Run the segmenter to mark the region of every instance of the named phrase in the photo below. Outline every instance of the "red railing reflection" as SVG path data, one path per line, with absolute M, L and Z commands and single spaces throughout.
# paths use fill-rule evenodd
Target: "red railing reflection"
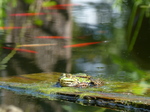
M 21 49 L 8 47 L 3 47 L 1 48 L 7 49 L 19 51 L 23 52 L 34 53 L 38 53 L 36 51 L 25 49 Z
M 39 38 L 52 39 L 67 39 L 71 37 L 69 37 L 57 36 L 39 36 L 34 38 Z
M 96 42 L 84 43 L 77 44 L 69 45 L 64 46 L 64 48 L 73 47 L 82 47 L 95 44 L 102 43 L 105 41 L 99 41 L 101 42 Z
M 10 14 L 10 16 L 34 16 L 43 15 L 54 14 L 56 13 L 18 13 L 16 14 Z
M 67 9 L 67 7 L 72 6 L 79 6 L 79 4 L 59 4 L 61 5 L 57 5 L 48 7 L 42 7 L 45 9 Z
M 4 27 L 0 27 L 0 29 L 6 29 L 4 30 L 13 29 L 17 29 L 28 28 L 32 28 L 32 26 L 23 27 L 13 26 L 15 27 L 11 26 L 8 26 Z

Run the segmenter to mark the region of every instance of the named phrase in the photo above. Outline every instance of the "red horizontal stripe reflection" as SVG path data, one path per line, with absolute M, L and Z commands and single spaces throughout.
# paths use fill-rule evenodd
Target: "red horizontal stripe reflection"
M 64 46 L 64 48 L 73 47 L 82 47 L 95 44 L 102 43 L 103 41 L 99 42 L 95 42 L 85 43 L 76 44 L 72 45 L 68 45 Z
M 61 5 L 57 5 L 49 7 L 43 7 L 46 9 L 65 9 L 69 6 L 80 6 L 77 4 L 59 4 Z
M 32 16 L 41 15 L 52 14 L 54 13 L 18 13 L 16 14 L 10 14 L 10 16 Z
M 31 28 L 31 26 L 27 27 L 11 27 L 7 26 L 9 27 L 0 27 L 0 29 L 18 29 L 27 28 Z
M 71 38 L 69 37 L 57 36 L 39 36 L 34 38 L 41 38 L 54 39 L 62 39 Z
M 25 49 L 21 49 L 8 47 L 3 47 L 1 48 L 7 49 L 19 51 L 23 52 L 34 53 L 38 53 L 36 51 Z

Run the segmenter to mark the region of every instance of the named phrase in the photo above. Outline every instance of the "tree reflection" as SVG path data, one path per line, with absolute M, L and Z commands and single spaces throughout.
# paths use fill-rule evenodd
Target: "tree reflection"
M 71 15 L 70 13 L 71 7 L 65 6 L 65 9 L 62 10 L 58 8 L 54 9 L 46 9 L 42 7 L 51 7 L 57 4 L 69 4 L 70 2 L 69 0 L 67 1 L 53 1 L 47 2 L 42 0 L 34 2 L 33 1 L 27 2 L 29 1 L 22 1 L 20 0 L 16 2 L 14 7 L 13 4 L 9 3 L 7 4 L 11 7 L 6 11 L 7 16 L 5 21 L 7 21 L 5 25 L 8 29 L 4 29 L 7 35 L 6 36 L 5 41 L 2 42 L 7 46 L 3 46 L 4 49 L 9 49 L 7 45 L 12 43 L 16 44 L 16 46 L 10 46 L 9 50 L 13 50 L 13 48 L 11 47 L 15 47 L 22 46 L 21 48 L 15 48 L 14 50 L 18 50 L 23 52 L 17 52 L 17 53 L 10 62 L 9 61 L 8 68 L 9 68 L 14 67 L 10 73 L 10 69 L 8 69 L 8 73 L 25 74 L 23 73 L 38 72 L 36 68 L 37 68 L 42 71 L 46 72 L 55 71 L 65 72 L 69 72 L 71 67 L 70 62 L 71 52 L 71 48 L 63 48 L 64 45 L 68 45 L 70 42 L 72 36 L 71 29 Z M 34 38 L 42 36 L 51 36 L 70 37 L 68 38 L 64 38 L 58 39 L 52 38 L 48 39 L 40 38 Z M 28 45 L 39 44 L 39 46 L 35 47 L 31 46 L 27 48 L 26 47 L 26 51 L 24 49 L 25 49 L 23 45 Z M 38 52 L 35 54 L 29 53 L 26 52 L 27 50 Z M 23 67 L 23 69 L 20 65 L 20 64 L 24 66 L 25 62 L 28 67 Z M 40 44 L 49 44 L 49 46 L 40 46 Z M 18 61 L 18 57 L 22 57 L 22 59 Z M 32 70 L 28 69 L 32 67 Z M 12 74 L 7 74 L 10 75 L 14 75 Z M 16 26 L 18 26 L 17 28 L 16 30 Z M 33 67 L 33 65 L 35 66 L 37 67 Z M 27 60 L 29 61 L 24 61 Z M 64 63 L 59 63 L 62 62 Z

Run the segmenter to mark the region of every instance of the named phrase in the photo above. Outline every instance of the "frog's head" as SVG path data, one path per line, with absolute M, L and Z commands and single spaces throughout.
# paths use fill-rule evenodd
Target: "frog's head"
M 89 79 L 92 77 L 84 73 L 79 73 L 74 76 L 79 77 Z
M 62 86 L 66 86 L 64 87 L 71 86 L 76 86 L 78 83 L 77 79 L 75 78 L 70 74 L 63 73 L 60 79 L 59 80 L 59 81 L 61 85 Z
M 67 73 L 63 73 L 61 77 L 62 78 L 72 78 L 72 74 Z

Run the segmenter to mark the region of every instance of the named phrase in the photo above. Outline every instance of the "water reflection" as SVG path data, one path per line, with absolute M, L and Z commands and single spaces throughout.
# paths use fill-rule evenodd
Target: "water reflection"
M 10 9 L 6 10 L 6 15 L 4 23 L 6 27 L 0 28 L 3 29 L 0 33 L 3 38 L 0 42 L 0 50 L 2 51 L 1 58 L 2 62 L 0 66 L 2 70 L 0 75 L 4 77 L 9 76 L 27 74 L 31 73 L 50 72 L 83 72 L 87 73 L 91 75 L 98 76 L 105 74 L 112 77 L 117 80 L 115 75 L 125 81 L 127 81 L 125 77 L 130 78 L 130 76 L 135 77 L 131 79 L 135 79 L 140 80 L 141 76 L 138 74 L 142 72 L 134 66 L 136 65 L 132 62 L 128 62 L 128 57 L 126 51 L 127 46 L 125 43 L 125 34 L 124 25 L 127 21 L 121 13 L 121 10 L 114 8 L 112 4 L 116 1 L 114 0 L 81 0 L 72 0 L 73 3 L 81 4 L 79 6 L 62 8 L 58 7 L 53 8 L 43 8 L 43 0 L 32 3 L 27 3 L 23 1 L 16 1 L 18 2 L 16 6 L 9 4 Z M 18 95 L 12 93 L 7 91 L 2 92 L 3 96 L 1 102 L 7 104 L 11 103 L 19 106 L 19 102 L 21 102 L 21 107 L 24 109 L 23 105 L 26 105 L 27 110 L 31 108 L 33 112 L 39 111 L 56 111 L 60 112 L 71 111 L 75 111 L 76 108 L 82 108 L 87 110 L 94 111 L 98 110 L 98 108 L 94 107 L 93 108 L 80 106 L 72 103 L 60 102 L 50 101 L 43 99 L 38 99 L 31 97 L 18 97 Z M 64 46 L 81 43 L 99 42 L 102 41 L 107 41 L 110 43 L 102 43 L 85 47 L 73 48 L 70 47 L 64 48 Z M 140 50 L 140 51 L 144 52 L 144 55 L 138 53 L 137 55 L 141 57 L 144 56 L 149 60 L 148 53 L 147 55 L 148 50 L 144 51 Z M 27 11 L 36 12 L 35 16 L 27 16 Z M 26 16 L 9 16 L 12 14 L 19 14 L 21 13 L 26 13 Z M 69 4 L 70 0 L 66 1 L 56 1 L 61 4 Z M 23 51 L 23 49 L 27 49 L 31 51 L 35 51 L 36 53 L 31 52 Z M 137 49 L 140 42 L 140 38 L 135 46 Z M 19 46 L 23 46 L 13 51 L 12 49 Z M 52 110 L 47 107 L 55 107 L 57 104 L 57 108 L 52 108 Z M 38 44 L 40 46 L 33 47 L 34 44 Z M 28 48 L 24 45 L 33 45 Z M 47 46 L 41 46 L 44 44 L 50 44 Z M 52 5 L 54 3 L 48 3 L 48 5 Z M 140 35 L 142 38 L 143 33 L 140 33 Z M 130 74 L 136 71 L 136 73 L 131 75 Z M 108 111 L 102 108 L 101 110 Z M 42 38 L 44 37 L 50 37 L 48 38 Z M 15 98 L 16 102 L 13 102 Z M 75 109 L 69 108 L 74 107 Z M 61 38 L 66 37 L 68 38 Z M 10 98 L 8 97 L 13 96 Z M 148 40 L 147 43 L 148 46 Z
M 1 98 L 1 102 L 4 102 L 1 104 L 12 105 L 12 104 L 23 109 L 24 111 L 25 112 L 27 111 L 32 112 L 51 112 L 49 111 L 58 112 L 68 112 L 64 110 L 61 105 L 62 103 L 63 102 L 52 101 L 54 102 L 44 99 L 40 99 L 29 96 L 19 95 L 17 95 L 12 92 L 4 90 L 2 90 L 1 93 L 4 96 L 2 97 Z
M 101 63 L 103 62 L 99 60 L 101 58 L 96 57 L 91 60 L 88 60 L 87 57 L 83 57 L 85 58 L 79 58 L 76 60 L 75 61 L 75 71 L 81 72 L 85 72 L 94 76 L 100 75 L 104 73 L 105 69 L 105 64 Z
M 10 105 L 14 105 L 21 108 L 24 112 L 54 112 L 75 112 L 79 111 L 81 112 L 85 112 L 85 110 L 87 110 L 91 112 L 102 111 L 108 112 L 106 111 L 112 112 L 116 112 L 114 111 L 110 111 L 112 110 L 97 107 L 87 106 L 83 106 L 78 104 L 67 102 L 55 101 L 51 101 L 47 99 L 41 98 L 43 99 L 34 97 L 23 95 L 18 95 L 17 93 L 17 95 L 12 92 L 5 90 L 1 90 L 0 102 L 1 102 L 0 104 Z
M 75 13 L 78 13 L 75 16 L 76 21 L 77 21 L 81 24 L 79 25 L 85 29 L 82 30 L 85 30 L 85 35 L 92 35 L 93 39 L 96 40 L 106 40 L 111 39 L 113 34 L 112 33 L 112 17 L 113 13 L 112 6 L 109 4 L 113 2 L 112 1 L 108 3 L 106 2 L 108 1 L 97 1 L 99 2 L 93 1 L 89 1 L 83 2 L 82 0 L 81 5 L 82 5 L 81 9 L 80 6 L 77 10 L 75 7 Z M 77 16 L 77 18 L 76 17 L 79 13 L 83 13 L 81 17 L 81 15 Z M 76 3 L 77 1 L 73 1 Z M 78 19 L 79 16 L 80 19 Z M 80 4 L 80 1 L 78 1 L 79 2 Z M 83 11 L 80 11 L 81 10 Z M 89 20 L 91 21 L 88 21 Z
M 71 60 L 72 57 L 71 54 L 76 55 L 75 53 L 71 52 L 71 47 L 64 48 L 64 46 L 71 44 L 72 30 L 72 25 L 71 8 L 67 8 L 62 10 L 47 10 L 40 8 L 38 10 L 35 14 L 32 13 L 23 13 L 31 8 L 29 6 L 25 6 L 25 11 L 21 8 L 25 3 L 18 1 L 17 7 L 10 7 L 14 10 L 7 10 L 8 15 L 17 14 L 21 14 L 24 16 L 7 16 L 6 20 L 7 22 L 6 26 L 10 26 L 11 22 L 16 26 L 20 26 L 19 29 L 13 29 L 11 32 L 7 33 L 3 48 L 4 54 L 4 59 L 10 52 L 10 54 L 12 58 L 9 62 L 7 66 L 7 72 L 4 72 L 10 75 L 17 75 L 33 73 L 42 72 L 49 72 L 53 71 L 58 72 L 71 72 L 71 68 L 72 64 Z M 77 11 L 80 12 L 78 8 L 84 4 L 86 4 L 86 7 L 90 7 L 95 10 L 92 14 L 96 14 L 96 25 L 93 25 L 90 23 L 79 24 L 79 27 L 82 28 L 82 33 L 74 32 L 80 35 L 77 36 L 90 36 L 85 41 L 89 42 L 90 41 L 97 41 L 108 40 L 112 39 L 112 30 L 111 26 L 112 16 L 112 9 L 110 5 L 106 2 L 101 1 L 97 3 L 98 2 L 90 2 L 86 1 L 78 6 L 75 6 L 75 8 L 72 8 L 73 12 Z M 79 67 L 82 62 L 76 61 L 75 65 L 78 66 L 74 72 L 82 71 L 95 72 L 99 73 L 98 67 L 101 67 L 101 63 L 99 60 L 102 58 L 97 56 L 100 54 L 96 54 L 91 60 L 96 60 L 95 62 L 85 63 L 83 68 Z M 19 49 L 14 49 L 18 52 L 15 55 L 11 53 L 12 50 L 15 45 L 20 46 Z M 80 38 L 76 38 L 78 39 L 72 41 L 81 43 Z M 34 51 L 37 53 L 26 52 L 27 50 Z M 33 26 L 30 28 L 24 28 L 28 26 Z M 48 46 L 41 46 L 44 44 L 50 45 Z M 69 37 L 67 38 L 57 38 L 59 37 Z M 43 16 L 43 12 L 44 13 L 48 14 Z M 35 44 L 40 46 L 34 47 Z M 33 16 L 30 17 L 28 16 L 29 14 Z M 74 59 L 72 60 L 80 60 L 78 59 Z M 97 59 L 93 58 L 98 57 Z M 68 1 L 66 4 L 70 2 Z M 84 51 L 84 47 L 82 50 Z M 90 64 L 95 63 L 97 64 Z M 23 27 L 23 29 L 20 28 Z M 38 6 L 41 7 L 43 6 Z M 74 40 L 74 35 L 73 38 Z
M 31 7 L 27 5 L 28 4 L 20 1 L 19 0 L 16 7 L 12 7 L 10 6 L 12 10 L 7 10 L 6 13 L 8 14 L 7 18 L 6 19 L 7 23 L 6 26 L 10 26 L 12 22 L 15 26 L 20 26 L 19 29 L 12 29 L 10 32 L 6 30 L 7 35 L 5 35 L 5 42 L 2 42 L 6 45 L 3 48 L 4 53 L 6 51 L 10 53 L 11 53 L 12 49 L 7 47 L 14 47 L 16 46 L 9 46 L 13 44 L 21 46 L 23 47 L 17 48 L 17 54 L 14 56 L 10 56 L 14 58 L 8 63 L 10 63 L 7 68 L 9 69 L 9 75 L 29 73 L 57 71 L 62 72 L 69 72 L 71 67 L 70 63 L 69 65 L 69 60 L 71 56 L 71 53 L 70 48 L 63 48 L 64 45 L 70 44 L 70 43 L 71 35 L 71 19 L 70 14 L 69 12 L 70 8 L 64 9 L 63 11 L 59 12 L 59 10 L 50 10 L 42 9 L 42 4 L 39 5 L 37 9 L 30 9 Z M 9 16 L 9 15 L 14 14 L 18 14 L 23 13 L 29 11 L 27 10 L 38 11 L 44 13 L 49 13 L 46 15 L 35 15 L 30 17 L 28 16 Z M 34 38 L 37 37 L 41 37 L 43 36 L 53 36 L 70 37 L 70 38 L 60 38 L 62 39 L 52 38 L 48 39 L 42 38 Z M 28 45 L 34 45 L 32 44 L 36 44 L 40 45 L 36 47 L 32 46 L 31 46 L 27 48 L 23 46 Z M 28 50 L 36 51 L 36 54 L 33 54 L 26 51 Z M 39 46 L 43 44 L 49 44 L 49 46 Z M 32 5 L 34 6 L 32 7 L 36 7 L 36 3 Z M 9 50 L 4 50 L 7 48 Z M 24 27 L 28 27 L 29 28 L 24 28 Z M 8 53 L 5 54 L 8 55 Z M 32 26 L 30 27 L 27 26 Z

